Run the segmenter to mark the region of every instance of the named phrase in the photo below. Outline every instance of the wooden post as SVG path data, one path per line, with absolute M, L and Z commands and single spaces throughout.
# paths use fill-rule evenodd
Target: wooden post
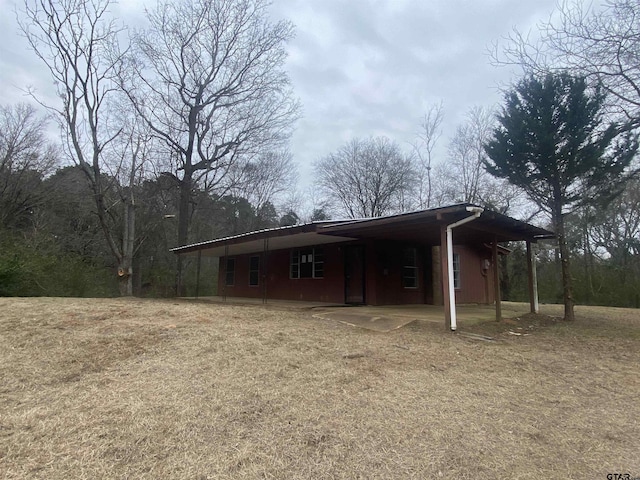
M 494 236 L 494 240 L 492 245 L 492 249 L 494 282 L 495 301 L 496 311 L 496 321 L 501 321 L 502 317 L 501 309 L 500 286 L 499 263 L 497 245 L 497 238 L 498 237 Z
M 431 281 L 432 285 L 433 305 L 443 305 L 443 289 L 442 284 L 441 261 L 440 246 L 434 246 L 431 248 L 432 268 L 431 275 L 432 279 Z
M 532 248 L 531 241 L 527 240 L 526 242 L 528 273 L 530 308 L 531 313 L 538 313 L 539 311 L 538 293 L 537 286 L 537 277 L 535 257 L 534 253 Z
M 441 229 L 440 260 L 442 279 L 441 283 L 442 287 L 445 322 L 445 327 L 448 331 L 451 327 L 451 312 L 450 297 L 448 293 L 449 279 L 448 256 L 448 249 L 446 233 L 446 226 L 442 224 Z
M 195 298 L 198 299 L 199 293 L 200 276 L 201 262 L 201 256 L 202 250 L 198 250 L 198 257 L 197 270 L 196 283 L 196 287 Z
M 223 262 L 224 270 L 224 274 L 222 279 L 223 283 L 223 300 L 225 303 L 227 299 L 226 296 L 226 280 L 228 264 L 228 245 L 225 245 L 224 258 Z
M 269 239 L 265 238 L 263 242 L 263 256 L 262 260 L 261 269 L 264 272 L 262 276 L 263 286 L 263 304 L 267 304 L 267 273 L 268 257 Z

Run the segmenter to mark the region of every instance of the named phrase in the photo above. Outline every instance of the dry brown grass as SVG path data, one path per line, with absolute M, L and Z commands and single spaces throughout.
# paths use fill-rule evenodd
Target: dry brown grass
M 640 477 L 639 310 L 577 308 L 578 320 L 572 325 L 526 317 L 497 324 L 474 325 L 470 330 L 495 336 L 498 342 L 482 342 L 445 332 L 441 326 L 421 321 L 389 334 L 379 334 L 312 317 L 313 312 L 149 300 L 0 299 L 0 476 L 6 478 L 193 478 L 441 478 L 474 479 L 605 478 L 609 472 L 627 472 Z M 543 307 L 545 315 L 561 315 L 557 306 Z

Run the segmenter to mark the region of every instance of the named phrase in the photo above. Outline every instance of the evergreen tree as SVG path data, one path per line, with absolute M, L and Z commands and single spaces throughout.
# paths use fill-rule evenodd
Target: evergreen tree
M 484 146 L 489 158 L 484 165 L 490 173 L 523 188 L 530 198 L 551 216 L 559 245 L 562 269 L 563 293 L 566 320 L 574 320 L 570 261 L 563 217 L 580 206 L 609 200 L 618 193 L 630 175 L 627 170 L 638 148 L 637 136 L 631 132 L 628 126 L 605 122 L 603 109 L 605 95 L 599 87 L 590 92 L 584 78 L 562 73 L 539 77 L 531 76 L 522 80 L 506 95 L 504 107 L 498 117 L 499 124 L 494 131 L 493 138 Z

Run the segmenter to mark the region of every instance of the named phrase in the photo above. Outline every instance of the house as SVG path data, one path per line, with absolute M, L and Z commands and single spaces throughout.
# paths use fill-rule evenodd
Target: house
M 431 304 L 444 306 L 447 323 L 454 330 L 456 325 L 455 303 L 495 303 L 498 317 L 500 303 L 497 255 L 509 253 L 500 243 L 511 241 L 526 241 L 529 254 L 530 293 L 532 310 L 537 309 L 537 296 L 535 282 L 535 266 L 531 252 L 531 243 L 554 236 L 552 232 L 472 204 L 458 204 L 450 206 L 384 217 L 352 220 L 334 220 L 263 230 L 179 247 L 172 250 L 175 254 L 219 257 L 218 295 L 223 296 L 338 303 L 345 304 L 387 305 L 396 304 Z

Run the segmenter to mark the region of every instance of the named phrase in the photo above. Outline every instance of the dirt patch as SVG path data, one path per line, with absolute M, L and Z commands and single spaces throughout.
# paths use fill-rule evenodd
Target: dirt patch
M 577 309 L 578 319 L 572 325 L 542 317 L 517 316 L 508 321 L 473 325 L 478 335 L 495 330 L 496 342 L 480 342 L 444 331 L 442 325 L 420 320 L 384 335 L 313 316 L 313 312 L 147 300 L 0 299 L 0 477 L 55 479 L 78 478 L 470 478 L 606 478 L 607 473 L 624 472 L 640 477 L 640 451 L 639 352 L 640 311 Z M 544 315 L 556 317 L 561 307 L 545 307 Z M 515 336 L 506 332 L 521 332 L 529 335 Z
M 540 330 L 555 326 L 563 319 L 554 315 L 526 313 L 528 314 L 519 315 L 512 318 L 504 318 L 497 323 L 495 320 L 480 322 L 463 327 L 463 331 L 480 334 L 497 336 L 504 335 L 512 335 L 516 336 L 529 335 Z
M 463 330 L 484 335 L 509 336 L 550 335 L 568 340 L 586 340 L 595 343 L 627 345 L 634 342 L 640 341 L 640 310 L 631 309 L 585 306 L 576 306 L 576 320 L 572 322 L 563 321 L 563 305 L 542 305 L 538 314 L 526 313 L 505 317 L 499 322 L 492 320 L 463 325 Z M 519 306 L 524 313 L 528 309 L 528 305 L 507 302 L 508 308 L 513 311 Z
M 543 314 L 541 313 L 537 314 L 531 313 L 526 313 L 528 314 L 521 315 L 512 319 L 511 320 L 517 324 L 534 326 L 541 327 L 545 327 L 555 325 L 560 321 L 562 321 L 562 317 Z

